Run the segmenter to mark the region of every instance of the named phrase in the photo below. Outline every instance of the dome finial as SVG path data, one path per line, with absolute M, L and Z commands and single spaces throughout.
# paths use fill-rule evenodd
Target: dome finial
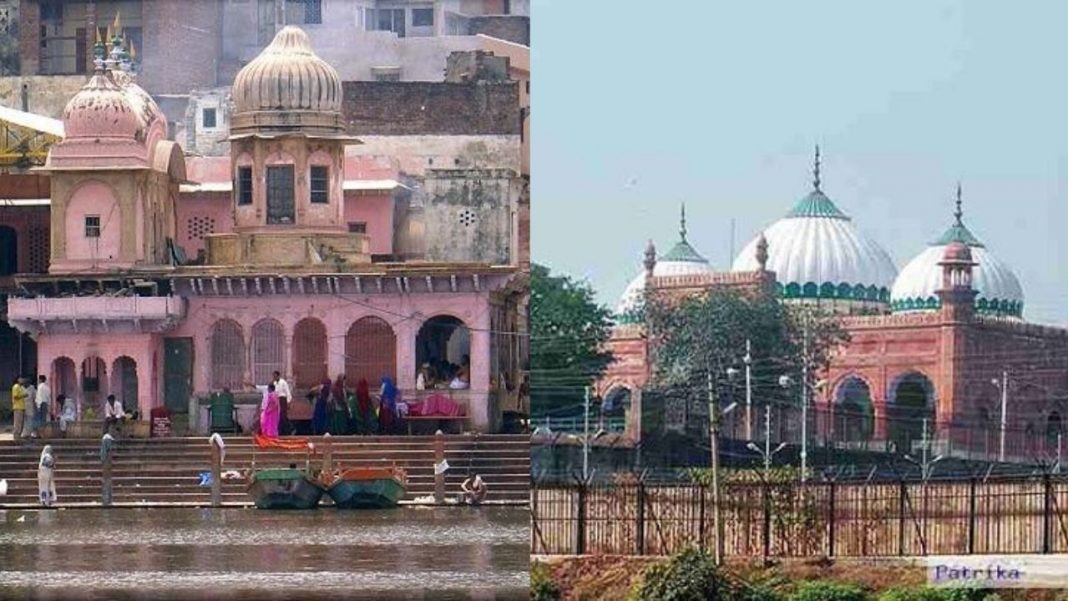
M 685 205 L 684 201 L 681 205 L 680 230 L 680 237 L 682 241 L 686 241 L 687 232 L 686 223 L 686 218 Z
M 820 191 L 821 182 L 820 173 L 820 149 L 818 143 L 815 146 L 815 154 L 813 174 L 814 176 L 813 184 L 816 191 Z
M 957 185 L 954 218 L 955 216 L 955 222 L 957 226 L 962 226 L 962 190 L 961 183 L 958 181 Z

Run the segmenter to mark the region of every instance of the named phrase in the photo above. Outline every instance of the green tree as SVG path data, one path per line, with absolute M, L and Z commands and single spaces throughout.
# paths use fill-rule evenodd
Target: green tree
M 704 294 L 675 299 L 658 296 L 655 292 L 646 296 L 642 310 L 649 340 L 654 388 L 664 396 L 699 405 L 707 402 L 709 378 L 712 383 L 714 395 L 719 398 L 745 384 L 741 377 L 731 380 L 727 377 L 728 369 L 743 370 L 747 339 L 751 344 L 752 387 L 754 399 L 799 403 L 802 366 L 807 368 L 807 385 L 812 386 L 819 371 L 827 367 L 834 348 L 848 341 L 848 336 L 834 317 L 801 305 L 786 305 L 770 295 L 746 295 L 728 288 L 715 288 Z M 790 375 L 790 385 L 784 390 L 779 381 L 781 375 Z
M 588 283 L 574 280 L 567 276 L 551 274 L 547 267 L 534 264 L 531 269 L 530 327 L 531 335 L 531 403 L 535 412 L 547 411 L 559 406 L 573 404 L 582 397 L 583 387 L 591 384 L 603 374 L 613 355 L 604 348 L 611 333 L 612 322 L 610 310 L 594 301 L 594 292 Z

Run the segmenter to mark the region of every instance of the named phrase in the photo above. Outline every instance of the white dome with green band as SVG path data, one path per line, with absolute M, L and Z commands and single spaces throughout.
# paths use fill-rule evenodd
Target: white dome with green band
M 653 277 L 677 276 L 710 273 L 714 271 L 709 262 L 688 243 L 686 236 L 685 208 L 683 204 L 681 216 L 680 239 L 666 254 L 655 258 Z M 630 323 L 638 320 L 638 311 L 642 304 L 646 280 L 646 274 L 644 268 L 628 285 L 622 295 L 616 309 L 617 322 Z M 649 248 L 647 255 L 656 252 Z
M 978 313 L 1017 317 L 1022 316 L 1024 297 L 1019 280 L 1008 266 L 987 250 L 983 243 L 974 236 L 962 222 L 960 187 L 958 186 L 957 205 L 954 224 L 937 240 L 907 264 L 893 284 L 891 295 L 891 309 L 895 312 L 933 311 L 939 309 L 940 302 L 936 292 L 942 285 L 942 269 L 939 265 L 946 246 L 954 241 L 968 245 L 971 249 L 973 259 L 977 264 L 973 269 L 972 286 L 978 293 L 975 300 L 975 307 Z
M 776 290 L 784 299 L 812 299 L 872 303 L 889 303 L 890 287 L 896 276 L 896 268 L 890 256 L 878 243 L 861 233 L 851 220 L 820 190 L 819 151 L 817 147 L 815 170 L 814 189 L 797 203 L 786 215 L 762 232 L 767 241 L 768 260 L 765 269 L 776 273 Z M 744 247 L 733 263 L 732 270 L 738 272 L 754 271 L 760 268 L 757 257 L 758 235 Z

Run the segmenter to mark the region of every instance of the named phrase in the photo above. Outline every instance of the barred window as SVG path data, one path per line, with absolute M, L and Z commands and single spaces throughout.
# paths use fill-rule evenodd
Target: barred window
M 294 328 L 292 353 L 293 361 L 293 378 L 296 386 L 303 388 L 315 386 L 327 377 L 327 334 L 325 325 L 317 319 L 309 317 L 299 321 Z
M 329 174 L 328 167 L 324 166 L 311 166 L 310 171 L 310 201 L 313 203 L 329 203 L 328 190 L 328 180 Z
M 268 318 L 259 321 L 252 327 L 251 356 L 253 381 L 257 384 L 264 384 L 270 381 L 274 371 L 284 372 L 284 333 L 283 326 L 276 320 Z
M 373 387 L 384 377 L 396 378 L 396 338 L 391 326 L 380 318 L 368 316 L 358 320 L 351 325 L 345 337 L 345 372 L 347 380 L 354 384 L 365 378 Z
M 247 205 L 252 203 L 252 168 L 248 166 L 238 167 L 238 205 Z
M 100 215 L 85 215 L 85 238 L 100 238 Z
M 218 390 L 224 388 L 239 389 L 243 386 L 245 361 L 245 346 L 241 326 L 233 320 L 223 318 L 214 324 L 211 339 L 212 376 L 211 380 L 213 388 Z

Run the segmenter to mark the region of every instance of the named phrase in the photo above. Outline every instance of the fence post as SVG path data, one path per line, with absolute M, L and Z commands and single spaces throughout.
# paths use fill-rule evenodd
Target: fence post
M 905 479 L 901 478 L 899 489 L 899 514 L 898 533 L 899 545 L 898 554 L 903 556 L 905 553 L 905 527 L 906 497 L 907 491 Z
M 112 503 L 112 451 L 113 437 L 107 432 L 103 437 L 101 443 L 100 457 L 102 464 L 102 492 L 101 505 L 104 507 L 110 507 Z
M 763 484 L 763 530 L 762 534 L 763 544 L 763 561 L 766 566 L 770 558 L 771 528 L 770 482 L 765 480 Z
M 585 555 L 586 545 L 586 482 L 580 482 L 577 488 L 576 501 L 577 505 L 576 518 L 576 527 L 574 547 L 574 555 Z
M 644 479 L 638 481 L 637 494 L 636 531 L 636 553 L 643 556 L 645 552 L 645 509 L 646 499 Z
M 531 554 L 537 553 L 537 547 L 540 530 L 539 525 L 539 510 L 537 481 L 532 472 L 530 479 L 530 487 L 529 492 L 530 496 L 531 514 L 532 525 L 531 532 Z
M 1043 477 L 1044 502 L 1043 515 L 1043 526 L 1042 549 L 1042 554 L 1048 554 L 1051 552 L 1052 508 L 1053 494 L 1051 477 L 1047 472 Z
M 969 491 L 969 511 L 968 534 L 968 554 L 975 554 L 976 534 L 977 510 L 977 479 L 973 476 L 970 480 Z
M 834 480 L 829 482 L 828 493 L 828 511 L 829 509 L 828 520 L 829 524 L 828 557 L 835 557 L 836 519 L 836 510 L 835 506 L 836 494 L 836 488 Z

